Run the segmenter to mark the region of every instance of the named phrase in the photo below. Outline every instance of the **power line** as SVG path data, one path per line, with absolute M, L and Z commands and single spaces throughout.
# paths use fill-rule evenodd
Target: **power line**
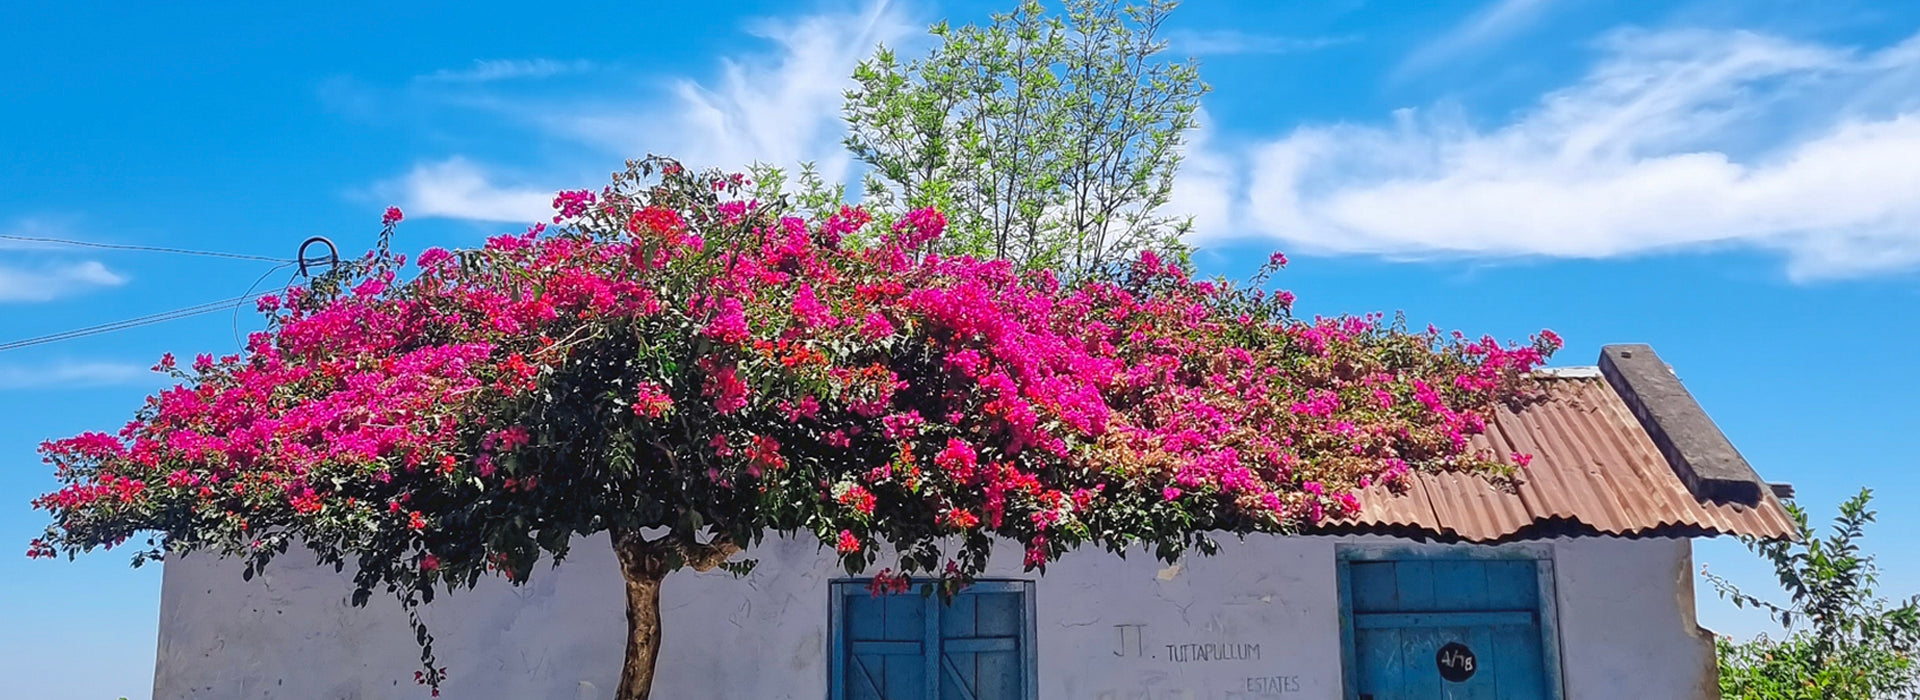
M 0 240 L 7 240 L 79 247 L 186 255 L 281 263 L 290 263 L 298 261 L 281 258 L 243 254 L 150 246 L 121 244 L 112 244 L 50 238 L 10 235 L 0 235 Z
M 0 352 L 112 332 L 223 311 L 240 306 L 267 294 L 259 293 L 211 302 L 160 313 L 73 330 L 4 343 L 0 343 Z
M 192 255 L 280 263 L 262 274 L 241 296 L 129 319 L 4 343 L 0 343 L 0 352 L 91 336 L 234 309 L 236 339 L 238 332 L 238 310 L 246 303 L 266 296 L 272 292 L 253 293 L 260 284 L 275 272 L 297 265 L 301 268 L 294 275 L 308 275 L 308 265 L 317 262 L 331 267 L 338 264 L 338 255 L 333 250 L 333 244 L 325 238 L 315 237 L 302 245 L 299 259 L 286 259 L 240 254 L 147 246 L 110 244 L 26 236 L 0 235 L 0 239 L 85 247 Z M 326 258 L 306 258 L 306 248 L 316 243 L 325 244 L 329 252 Z
M 267 270 L 243 293 L 242 298 L 246 298 L 252 294 L 254 299 L 259 297 L 253 294 L 260 284 L 277 271 L 293 266 L 295 263 L 290 262 L 276 266 Z M 235 344 L 245 348 L 245 343 L 240 340 L 239 322 L 241 306 L 236 304 L 233 308 L 233 329 Z M 302 270 L 296 270 L 283 287 L 290 288 L 294 278 L 300 275 L 304 269 L 304 265 Z

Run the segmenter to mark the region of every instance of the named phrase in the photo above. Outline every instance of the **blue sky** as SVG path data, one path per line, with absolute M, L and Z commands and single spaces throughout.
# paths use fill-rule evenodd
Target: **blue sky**
M 1821 519 L 1858 487 L 1876 488 L 1882 521 L 1871 541 L 1893 593 L 1920 592 L 1920 560 L 1900 536 L 1920 529 L 1920 467 L 1909 442 L 1920 429 L 1920 323 L 1920 4 L 1901 2 L 1601 2 L 1594 0 L 1231 3 L 1190 0 L 1169 27 L 1174 53 L 1199 56 L 1211 93 L 1174 205 L 1197 218 L 1202 271 L 1239 276 L 1275 248 L 1297 261 L 1283 279 L 1311 313 L 1405 310 L 1412 321 L 1512 337 L 1550 326 L 1570 341 L 1556 365 L 1590 365 L 1605 342 L 1651 342 L 1766 479 L 1792 482 Z M 598 185 L 625 158 L 655 151 L 710 165 L 817 161 L 831 177 L 856 174 L 839 147 L 838 97 L 851 66 L 878 41 L 913 48 L 929 20 L 977 21 L 1003 3 L 747 1 L 695 10 L 692 3 L 453 4 L 325 3 L 265 11 L 253 4 L 20 3 L 0 11 L 0 234 L 208 249 L 290 258 L 302 238 L 325 234 L 353 253 L 369 246 L 384 205 L 406 208 L 400 246 L 469 245 L 541 215 L 553 189 Z M 146 698 L 151 679 L 160 576 L 109 552 L 68 564 L 0 557 L 0 673 L 23 698 Z M 225 313 L 0 354 L 0 541 L 24 547 L 45 523 L 25 502 L 55 483 L 33 452 L 40 439 L 118 426 L 158 383 L 144 371 L 162 352 L 230 351 L 254 319 Z M 259 280 L 282 285 L 290 272 L 265 263 L 0 244 L 0 342 L 234 297 Z M 1706 541 L 1695 555 L 1716 572 L 1759 586 L 1767 573 L 1733 541 Z M 1702 592 L 1703 623 L 1742 636 L 1765 625 Z

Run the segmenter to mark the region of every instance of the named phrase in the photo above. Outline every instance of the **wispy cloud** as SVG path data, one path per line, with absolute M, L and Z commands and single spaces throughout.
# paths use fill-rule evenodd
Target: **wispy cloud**
M 736 168 L 759 162 L 788 165 L 806 160 L 821 161 L 823 174 L 836 176 L 847 158 L 840 144 L 839 108 L 855 64 L 869 55 L 878 43 L 890 43 L 916 30 L 889 3 L 873 2 L 859 13 L 829 13 L 777 20 L 765 19 L 749 23 L 747 32 L 772 44 L 772 52 L 722 58 L 718 79 L 703 81 L 687 78 L 673 80 L 670 98 L 662 108 L 655 98 L 636 103 L 602 105 L 558 115 L 547 123 L 557 131 L 627 156 L 665 149 L 699 165 Z
M 1232 186 L 1244 186 L 1246 194 L 1226 202 L 1196 200 L 1209 239 L 1256 235 L 1313 251 L 1397 256 L 1539 256 L 1596 258 L 1705 247 L 1744 247 L 1781 251 L 1794 279 L 1855 275 L 1920 267 L 1920 111 L 1920 35 L 1890 49 L 1868 52 L 1741 32 L 1625 31 L 1603 41 L 1604 57 L 1579 82 L 1542 96 L 1531 110 L 1494 129 L 1478 127 L 1455 109 L 1403 110 L 1387 125 L 1309 125 L 1250 148 L 1216 149 L 1208 157 L 1231 160 Z
M 0 303 L 45 302 L 61 298 L 93 288 L 119 286 L 127 281 L 125 277 L 115 272 L 99 261 L 87 260 L 76 262 L 31 264 L 19 263 L 0 263 Z
M 33 365 L 13 364 L 0 364 L 0 391 L 11 390 L 88 387 L 145 383 L 158 384 L 163 380 L 146 366 L 134 363 L 64 360 L 50 363 Z
M 1400 63 L 1389 77 L 1390 82 L 1408 78 L 1506 39 L 1530 27 L 1545 15 L 1554 0 L 1493 0 L 1451 30 L 1416 49 Z
M 535 79 L 588 72 L 595 69 L 595 64 L 585 60 L 563 61 L 543 58 L 524 59 L 475 60 L 470 67 L 459 69 L 443 69 L 430 74 L 419 76 L 418 80 L 426 82 L 455 83 L 481 83 L 520 79 Z
M 824 177 L 837 180 L 847 173 L 851 162 L 840 142 L 843 132 L 838 116 L 843 92 L 850 87 L 852 68 L 880 43 L 894 44 L 920 31 L 891 0 L 875 0 L 855 11 L 832 11 L 748 23 L 746 32 L 767 42 L 764 50 L 721 58 L 718 75 L 709 79 L 667 78 L 661 91 L 633 98 L 609 99 L 603 96 L 543 97 L 544 108 L 532 118 L 511 100 L 500 100 L 502 118 L 530 121 L 537 138 L 586 147 L 595 166 L 553 173 L 555 179 L 604 170 L 604 165 L 652 153 L 671 155 L 698 167 L 742 168 L 757 163 L 791 166 L 808 161 L 816 163 Z M 405 203 L 425 215 L 495 221 L 524 219 L 536 202 L 543 215 L 552 195 L 494 183 L 488 167 L 463 159 L 421 164 L 400 181 Z
M 418 164 L 404 177 L 375 188 L 398 197 L 409 214 L 418 216 L 452 218 L 482 221 L 528 223 L 551 216 L 552 189 L 497 184 L 497 177 L 465 158 L 455 157 L 437 162 Z
M 1170 32 L 1167 38 L 1170 49 L 1176 53 L 1200 56 L 1207 55 L 1272 55 L 1310 52 L 1351 43 L 1359 40 L 1358 36 L 1350 35 L 1315 37 L 1299 37 L 1252 33 L 1233 29 L 1195 30 Z
M 1188 137 L 1182 148 L 1183 157 L 1167 207 L 1168 211 L 1192 216 L 1195 233 L 1202 236 L 1235 230 L 1234 219 L 1239 209 L 1236 202 L 1244 195 L 1245 181 L 1236 161 L 1225 146 L 1215 142 L 1213 118 L 1203 107 L 1196 115 L 1197 126 Z

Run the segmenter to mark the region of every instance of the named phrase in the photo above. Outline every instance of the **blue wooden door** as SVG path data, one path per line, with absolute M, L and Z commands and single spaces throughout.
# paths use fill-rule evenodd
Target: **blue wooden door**
M 847 700 L 895 700 L 928 698 L 929 679 L 936 678 L 929 654 L 928 633 L 934 630 L 925 597 L 910 594 L 874 596 L 861 594 L 844 595 L 842 627 L 846 658 L 838 696 Z
M 1530 560 L 1415 560 L 1350 562 L 1348 571 L 1357 700 L 1545 700 L 1550 697 L 1543 650 L 1537 564 Z
M 940 700 L 1021 700 L 1025 697 L 1024 648 L 1025 597 L 1013 591 L 974 591 L 957 596 L 944 608 L 934 603 L 940 622 Z
M 917 590 L 905 593 L 875 596 L 860 582 L 839 584 L 837 617 L 837 657 L 832 680 L 832 697 L 847 700 L 1032 700 L 1037 681 L 1032 645 L 1031 586 L 1028 582 L 978 582 L 947 603 Z

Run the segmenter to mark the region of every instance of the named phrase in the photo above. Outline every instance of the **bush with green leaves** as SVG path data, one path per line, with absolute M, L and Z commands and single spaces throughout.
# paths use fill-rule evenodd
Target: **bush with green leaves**
M 1721 637 L 1717 642 L 1721 693 L 1730 700 L 1879 700 L 1920 697 L 1920 668 L 1913 656 L 1920 643 L 1920 595 L 1895 604 L 1876 594 L 1877 569 L 1872 556 L 1862 552 L 1859 543 L 1876 514 L 1868 508 L 1872 492 L 1865 490 L 1842 504 L 1831 533 L 1823 539 L 1809 526 L 1806 511 L 1793 503 L 1786 506 L 1799 527 L 1795 541 L 1748 541 L 1749 547 L 1769 561 L 1790 602 L 1777 604 L 1745 592 L 1720 576 L 1705 575 L 1721 595 L 1741 607 L 1762 609 L 1783 628 L 1780 639 L 1763 635 L 1744 643 Z

